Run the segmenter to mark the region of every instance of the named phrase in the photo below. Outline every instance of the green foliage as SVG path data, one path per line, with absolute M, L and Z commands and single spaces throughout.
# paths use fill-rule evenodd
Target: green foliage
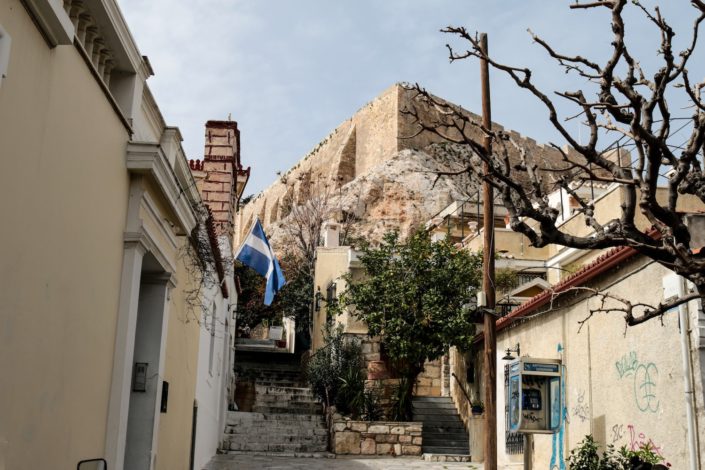
M 272 324 L 281 324 L 281 316 L 294 316 L 296 321 L 296 329 L 300 332 L 308 332 L 311 306 L 313 295 L 313 277 L 306 272 L 296 268 L 300 261 L 293 255 L 286 254 L 279 260 L 287 283 L 275 297 L 271 306 L 264 306 L 264 294 L 266 281 L 253 270 L 236 261 L 235 273 L 239 280 L 242 292 L 238 299 L 238 325 L 252 328 L 264 320 L 268 320 Z
M 518 275 L 516 271 L 508 268 L 500 268 L 495 271 L 495 284 L 496 288 L 499 293 L 506 293 L 511 291 L 518 286 L 519 282 Z
M 651 465 L 659 464 L 665 460 L 664 458 L 655 452 L 652 444 L 647 442 L 647 443 L 643 445 L 637 450 L 629 450 L 625 447 L 620 448 L 620 454 L 635 466 L 644 463 Z
M 455 249 L 451 243 L 444 241 L 432 243 L 429 234 L 419 230 L 405 243 L 401 243 L 396 232 L 387 233 L 379 247 L 363 247 L 360 261 L 365 271 L 365 278 L 361 281 L 353 280 L 351 273 L 346 278 L 348 289 L 340 295 L 336 310 L 348 309 L 367 324 L 371 336 L 380 336 L 385 350 L 398 372 L 410 381 L 410 391 L 425 361 L 439 358 L 449 345 L 465 349 L 469 347 L 475 332 L 475 325 L 471 322 L 469 313 L 462 308 L 475 294 L 480 278 L 481 256 Z
M 587 435 L 571 452 L 567 462 L 569 466 L 570 470 L 632 470 L 636 469 L 643 470 L 654 468 L 666 468 L 659 465 L 665 459 L 653 451 L 653 447 L 648 443 L 640 447 L 638 451 L 630 450 L 623 446 L 617 453 L 613 446 L 609 445 L 604 453 L 601 456 L 597 444 L 591 435 Z
M 587 435 L 579 444 L 576 448 L 572 449 L 567 460 L 570 470 L 628 470 L 627 463 L 621 454 L 615 452 L 612 445 L 609 446 L 602 456 L 598 450 L 598 446 L 592 435 Z
M 307 369 L 307 378 L 315 395 L 328 406 L 335 405 L 340 414 L 349 415 L 356 419 L 360 418 L 377 419 L 381 413 L 377 404 L 376 394 L 372 391 L 365 389 L 364 363 L 360 343 L 356 338 L 346 338 L 341 325 L 334 329 L 327 327 L 323 334 L 326 345 L 311 356 Z
M 413 381 L 403 376 L 393 391 L 391 402 L 388 412 L 389 419 L 393 421 L 411 421 L 413 417 L 412 392 L 413 394 Z

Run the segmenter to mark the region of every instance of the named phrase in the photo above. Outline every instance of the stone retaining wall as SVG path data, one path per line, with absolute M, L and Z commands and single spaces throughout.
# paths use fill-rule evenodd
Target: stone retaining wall
M 331 434 L 331 445 L 333 453 L 340 455 L 358 454 L 369 455 L 417 456 L 422 454 L 422 422 L 399 422 L 377 421 L 370 422 L 346 420 L 337 420 L 332 423 Z

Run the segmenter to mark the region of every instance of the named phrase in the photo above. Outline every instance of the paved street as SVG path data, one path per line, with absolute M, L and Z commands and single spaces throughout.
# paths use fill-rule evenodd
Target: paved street
M 205 470 L 232 470 L 287 469 L 326 470 L 330 469 L 339 470 L 429 470 L 462 469 L 482 470 L 482 465 L 475 463 L 428 462 L 417 458 L 400 457 L 396 458 L 351 458 L 339 457 L 335 459 L 323 458 L 303 458 L 250 455 L 219 455 L 214 457 Z

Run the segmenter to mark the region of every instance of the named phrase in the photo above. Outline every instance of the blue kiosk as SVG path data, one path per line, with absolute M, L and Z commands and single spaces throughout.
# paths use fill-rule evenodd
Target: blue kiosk
M 509 402 L 509 431 L 523 433 L 539 433 L 550 434 L 555 433 L 559 430 L 561 421 L 563 377 L 561 359 L 538 359 L 524 356 L 509 364 L 509 380 L 507 388 L 507 398 Z

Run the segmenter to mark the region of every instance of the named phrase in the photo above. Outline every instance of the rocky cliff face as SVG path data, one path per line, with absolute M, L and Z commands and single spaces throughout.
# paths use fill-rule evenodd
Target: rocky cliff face
M 477 197 L 477 185 L 466 175 L 438 176 L 439 172 L 458 171 L 470 165 L 479 166 L 479 161 L 473 162 L 467 150 L 447 143 L 437 136 L 419 133 L 414 120 L 405 111 L 412 102 L 421 113 L 432 111 L 419 108 L 412 91 L 395 84 L 339 126 L 296 165 L 240 210 L 236 224 L 235 246 L 239 246 L 255 218 L 259 218 L 277 249 L 286 243 L 284 233 L 292 224 L 292 208 L 312 201 L 320 206 L 322 197 L 330 211 L 327 217 L 349 220 L 352 213 L 355 222 L 351 228 L 354 236 L 377 242 L 388 230 L 398 230 L 404 238 L 454 201 L 468 200 L 475 201 Z M 540 160 L 556 159 L 558 152 L 512 131 L 512 137 Z M 468 112 L 472 119 L 479 118 Z

